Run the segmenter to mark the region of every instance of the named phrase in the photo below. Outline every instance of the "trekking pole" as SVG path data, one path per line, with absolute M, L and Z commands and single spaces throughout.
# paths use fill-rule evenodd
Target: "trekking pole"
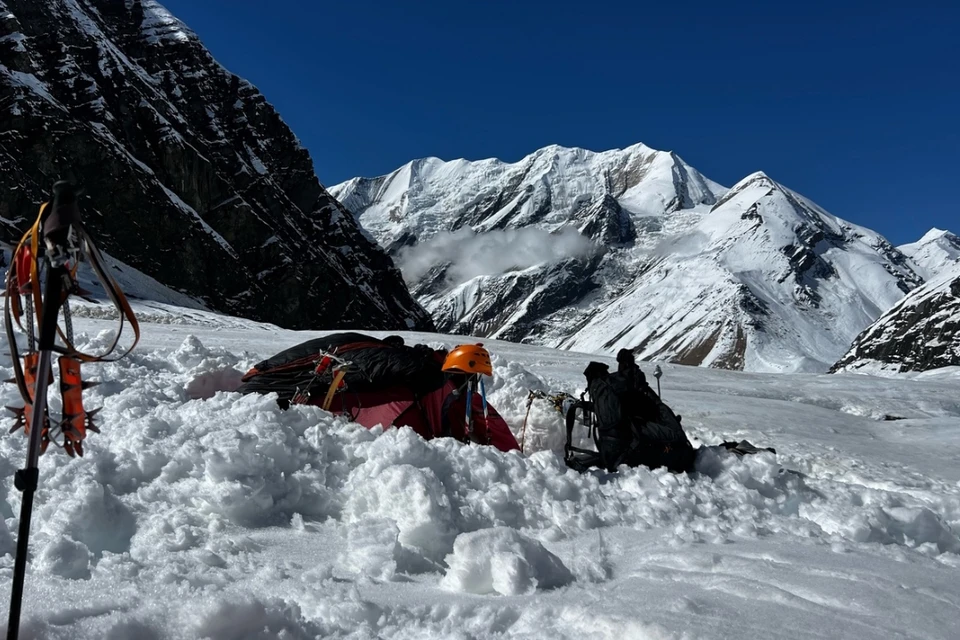
M 82 225 L 75 187 L 67 182 L 58 182 L 53 187 L 52 201 L 44 203 L 34 224 L 25 234 L 15 250 L 7 276 L 4 310 L 4 327 L 14 371 L 14 380 L 24 402 L 24 407 L 8 407 L 17 418 L 11 433 L 22 426 L 28 438 L 26 466 L 15 472 L 14 485 L 23 493 L 10 604 L 7 639 L 18 640 L 33 506 L 39 480 L 39 458 L 53 440 L 51 431 L 59 431 L 62 440 L 56 443 L 70 456 L 83 456 L 83 443 L 88 432 L 100 433 L 92 419 L 99 410 L 84 410 L 81 392 L 98 383 L 81 380 L 80 367 L 82 363 L 113 362 L 127 355 L 140 340 L 139 324 L 128 301 L 105 266 L 102 256 Z M 75 279 L 82 254 L 96 275 L 120 316 L 120 326 L 111 345 L 101 354 L 89 354 L 79 351 L 73 343 L 73 332 L 68 299 L 71 294 L 85 294 Z M 59 353 L 60 389 L 63 405 L 61 419 L 52 425 L 48 411 L 48 387 L 53 381 L 53 352 Z M 135 335 L 131 345 L 118 356 L 109 357 L 117 348 L 126 321 Z M 16 324 L 27 334 L 28 351 L 21 362 L 14 328 Z M 62 309 L 66 330 L 61 331 L 57 319 Z M 39 336 L 34 350 L 34 309 Z M 41 265 L 46 267 L 46 282 L 41 281 Z M 21 305 L 21 294 L 28 298 L 25 307 Z M 57 335 L 61 337 L 64 346 L 56 345 Z
M 654 376 L 656 378 L 658 387 L 657 392 L 659 398 L 660 396 L 662 401 L 660 385 L 660 379 L 663 374 L 661 367 L 659 365 L 655 365 Z
M 43 236 L 48 248 L 44 260 L 47 267 L 47 275 L 39 324 L 39 359 L 33 393 L 33 407 L 27 409 L 32 428 L 29 435 L 26 467 L 15 472 L 14 486 L 23 493 L 21 508 L 8 626 L 8 640 L 17 640 L 18 636 L 34 496 L 38 486 L 39 474 L 38 463 L 41 452 L 42 437 L 47 421 L 47 392 L 51 371 L 51 360 L 57 333 L 57 320 L 62 302 L 61 298 L 65 278 L 69 280 L 70 274 L 66 264 L 70 256 L 68 247 L 70 226 L 79 220 L 75 194 L 70 186 L 59 184 L 55 187 L 51 213 L 43 223 Z
M 489 428 L 488 415 L 489 414 L 484 381 L 483 377 L 478 374 L 479 380 L 479 386 L 481 395 L 483 412 L 484 426 L 487 444 L 490 444 L 491 440 L 491 436 Z
M 472 422 L 472 409 L 473 387 L 473 381 L 472 376 L 468 380 L 467 384 L 466 399 L 464 436 L 467 441 L 471 440 L 473 435 Z

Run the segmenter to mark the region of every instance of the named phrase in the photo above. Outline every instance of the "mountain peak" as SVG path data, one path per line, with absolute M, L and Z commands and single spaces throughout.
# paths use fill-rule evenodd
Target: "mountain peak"
M 934 227 L 929 230 L 916 244 L 923 244 L 937 241 L 942 238 L 952 242 L 960 242 L 960 239 L 954 234 L 952 232 Z
M 771 178 L 763 170 L 758 170 L 744 177 L 737 185 L 744 185 L 754 183 L 767 183 L 775 187 L 779 188 L 779 184 Z
M 930 280 L 949 270 L 954 270 L 960 261 L 960 237 L 949 231 L 936 228 L 932 228 L 919 241 L 899 246 L 899 250 L 910 258 L 915 267 L 915 271 L 926 279 Z
M 143 13 L 143 18 L 141 24 L 141 32 L 150 44 L 161 43 L 199 41 L 197 35 L 182 22 L 174 16 L 156 0 L 142 0 L 141 4 Z
M 644 358 L 660 358 L 693 365 L 783 371 L 823 370 L 836 361 L 857 334 L 919 281 L 893 248 L 888 253 L 871 232 L 845 224 L 758 170 L 729 190 L 708 180 L 673 152 L 656 151 L 639 142 L 627 148 L 600 152 L 549 145 L 515 162 L 451 162 L 414 185 L 404 179 L 407 166 L 383 177 L 333 186 L 331 191 L 381 244 L 397 255 L 420 302 L 432 313 L 439 328 L 454 333 L 561 346 L 579 351 L 609 353 L 628 347 Z M 537 255 L 536 262 L 517 262 L 519 254 Z

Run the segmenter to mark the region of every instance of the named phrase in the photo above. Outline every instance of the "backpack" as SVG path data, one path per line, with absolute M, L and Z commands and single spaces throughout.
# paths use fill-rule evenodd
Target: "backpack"
M 681 426 L 681 420 L 648 385 L 636 365 L 624 366 L 617 372 L 610 374 L 607 365 L 591 361 L 584 373 L 588 384 L 580 402 L 572 403 L 566 414 L 567 442 L 565 449 L 565 459 L 569 467 L 581 470 L 597 465 L 613 472 L 621 463 L 631 466 L 643 465 L 653 468 L 664 466 L 675 472 L 692 470 L 695 453 Z M 581 421 L 590 431 L 597 449 L 593 452 L 573 446 L 573 429 L 577 423 L 577 411 L 581 412 Z

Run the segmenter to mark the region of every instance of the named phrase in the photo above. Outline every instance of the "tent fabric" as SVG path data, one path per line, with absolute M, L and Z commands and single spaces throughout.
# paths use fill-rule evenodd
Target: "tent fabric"
M 347 368 L 344 388 L 335 394 L 328 409 L 367 427 L 410 427 L 424 438 L 451 437 L 466 441 L 466 394 L 461 390 L 466 378 L 444 374 L 442 369 L 445 353 L 425 345 L 405 346 L 397 340 L 386 341 L 358 333 L 339 333 L 301 343 L 255 365 L 245 376 L 239 391 L 243 393 L 277 393 L 280 406 L 288 406 L 298 391 L 306 395 L 308 404 L 321 405 L 332 382 L 332 374 L 315 375 L 315 369 L 324 354 L 332 354 L 351 363 Z M 519 445 L 502 416 L 488 403 L 488 415 L 484 420 L 482 398 L 474 392 L 471 404 L 472 440 L 504 451 L 519 450 Z
M 442 370 L 443 354 L 424 345 L 406 346 L 358 333 L 338 333 L 304 342 L 281 352 L 257 364 L 244 376 L 241 391 L 262 393 L 277 392 L 282 401 L 289 401 L 299 387 L 302 391 L 314 378 L 314 368 L 323 353 L 332 354 L 351 363 L 344 378 L 347 387 L 355 391 L 380 390 L 397 385 L 409 386 L 421 393 L 442 386 L 445 380 Z

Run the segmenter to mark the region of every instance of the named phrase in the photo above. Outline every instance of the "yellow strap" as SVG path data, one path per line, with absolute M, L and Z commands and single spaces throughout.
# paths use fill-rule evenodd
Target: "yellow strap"
M 36 312 L 36 320 L 39 326 L 42 316 L 42 293 L 38 266 L 39 244 L 39 239 L 41 232 L 41 222 L 43 214 L 49 203 L 44 203 L 41 207 L 37 218 L 33 226 L 24 237 L 24 240 L 29 234 L 31 245 L 31 282 L 33 290 L 33 296 Z
M 339 369 L 336 373 L 324 400 L 322 407 L 325 410 L 329 410 L 333 398 L 338 388 L 346 373 L 346 369 Z
M 117 360 L 125 356 L 136 346 L 140 338 L 140 330 L 138 321 L 126 297 L 115 280 L 104 267 L 102 256 L 83 228 L 79 228 L 79 232 L 86 244 L 86 252 L 97 275 L 101 280 L 108 295 L 120 314 L 121 327 L 115 337 L 113 344 L 101 356 L 82 353 L 69 341 L 58 324 L 57 331 L 72 356 L 83 362 L 96 362 Z M 36 311 L 36 320 L 39 324 L 42 314 L 43 304 L 37 257 L 39 253 L 43 214 L 50 203 L 42 203 L 36 222 L 22 237 L 13 256 L 14 261 L 23 247 L 28 244 L 32 253 L 30 267 L 30 277 L 34 304 Z M 134 343 L 122 354 L 114 358 L 107 358 L 117 347 L 122 332 L 124 319 L 129 322 L 134 332 Z M 19 328 L 24 329 L 20 319 L 20 309 L 19 292 L 16 288 L 17 282 L 10 282 L 8 270 L 8 297 L 14 310 L 13 317 Z M 75 277 L 79 267 L 79 261 L 71 270 L 71 276 Z M 9 295 L 15 290 L 18 295 Z
M 38 237 L 44 212 L 49 203 L 42 203 L 36 221 L 22 237 L 12 255 L 12 261 L 16 266 L 18 257 L 23 247 L 29 242 L 33 253 L 30 271 L 30 276 L 37 321 L 39 321 L 42 305 L 39 278 L 36 265 L 36 256 L 38 249 Z M 14 320 L 20 329 L 24 328 L 20 319 L 21 311 L 19 296 L 19 273 L 16 282 L 10 282 L 10 277 L 14 269 L 9 269 L 8 274 L 8 281 L 7 286 L 8 296 L 16 292 L 11 301 Z

